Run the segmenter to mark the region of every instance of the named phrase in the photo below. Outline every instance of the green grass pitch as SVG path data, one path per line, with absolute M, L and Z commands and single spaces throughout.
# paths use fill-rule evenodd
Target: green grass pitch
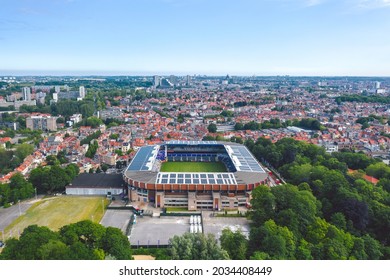
M 164 162 L 161 167 L 160 171 L 163 172 L 227 172 L 227 170 L 224 164 L 220 162 Z

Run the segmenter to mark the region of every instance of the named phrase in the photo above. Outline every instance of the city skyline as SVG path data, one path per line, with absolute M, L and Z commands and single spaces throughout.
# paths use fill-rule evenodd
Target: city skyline
M 0 75 L 177 75 L 195 74 L 216 75 L 250 75 L 265 76 L 280 75 L 303 76 L 390 76 L 390 39 L 386 34 L 390 27 L 390 0 L 298 0 L 256 1 L 252 0 L 236 1 L 176 0 L 118 1 L 60 0 L 14 1 L 4 0 L 0 12 Z

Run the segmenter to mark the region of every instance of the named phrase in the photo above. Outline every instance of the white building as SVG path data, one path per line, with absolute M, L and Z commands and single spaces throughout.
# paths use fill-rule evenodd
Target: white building
M 81 99 L 85 98 L 86 93 L 85 88 L 84 86 L 80 86 L 79 89 L 79 96 Z
M 75 124 L 79 122 L 81 122 L 82 118 L 82 114 L 74 114 L 70 117 L 70 121 L 74 123 L 72 124 Z
M 31 89 L 28 87 L 23 87 L 22 92 L 23 96 L 23 100 L 26 101 L 31 101 Z

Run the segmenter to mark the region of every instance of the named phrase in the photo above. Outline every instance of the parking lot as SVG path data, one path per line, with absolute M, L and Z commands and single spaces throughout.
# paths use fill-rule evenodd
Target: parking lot
M 249 236 L 250 227 L 249 222 L 246 218 L 236 217 L 213 217 L 212 212 L 203 212 L 203 221 L 204 233 L 206 234 L 210 233 L 214 235 L 218 240 L 221 236 L 223 228 L 229 228 L 233 231 L 240 230 L 244 235 Z
M 126 229 L 131 216 L 133 213 L 132 211 L 122 210 L 116 210 L 108 209 L 105 213 L 105 214 L 100 223 L 104 226 L 107 227 L 113 227 L 121 229 L 121 230 L 125 235 L 126 233 Z
M 182 235 L 185 233 L 190 231 L 190 217 L 150 217 L 146 216 L 141 218 L 137 217 L 136 222 L 133 226 L 130 237 L 130 242 L 133 246 L 136 245 L 142 246 L 153 245 L 167 245 L 170 238 L 176 235 Z
M 149 246 L 168 245 L 169 239 L 176 235 L 182 235 L 187 232 L 190 232 L 190 216 L 157 216 L 153 217 L 149 216 L 136 216 L 136 223 L 132 225 L 132 228 L 129 236 L 131 245 L 136 246 Z M 246 218 L 234 217 L 214 217 L 214 213 L 211 211 L 202 211 L 202 218 L 203 225 L 202 229 L 204 234 L 212 233 L 217 239 L 219 239 L 224 228 L 229 228 L 233 231 L 239 230 L 248 237 L 250 228 L 249 222 Z M 106 212 L 101 222 L 101 225 L 115 227 L 121 229 L 126 235 L 126 229 L 133 211 L 108 209 Z

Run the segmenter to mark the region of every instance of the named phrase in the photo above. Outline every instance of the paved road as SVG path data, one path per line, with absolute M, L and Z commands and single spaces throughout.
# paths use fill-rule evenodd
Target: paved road
M 17 218 L 22 214 L 22 215 L 38 200 L 32 199 L 34 200 L 23 201 L 19 203 L 8 208 L 0 208 L 0 233 Z M 1 236 L 0 236 L 1 239 L 3 237 Z
M 108 226 L 119 228 L 124 233 L 126 233 L 126 229 L 129 221 L 130 221 L 130 217 L 133 213 L 129 210 L 114 210 L 110 209 L 105 212 L 105 214 L 100 223 L 101 224 L 106 227 L 110 227 Z

